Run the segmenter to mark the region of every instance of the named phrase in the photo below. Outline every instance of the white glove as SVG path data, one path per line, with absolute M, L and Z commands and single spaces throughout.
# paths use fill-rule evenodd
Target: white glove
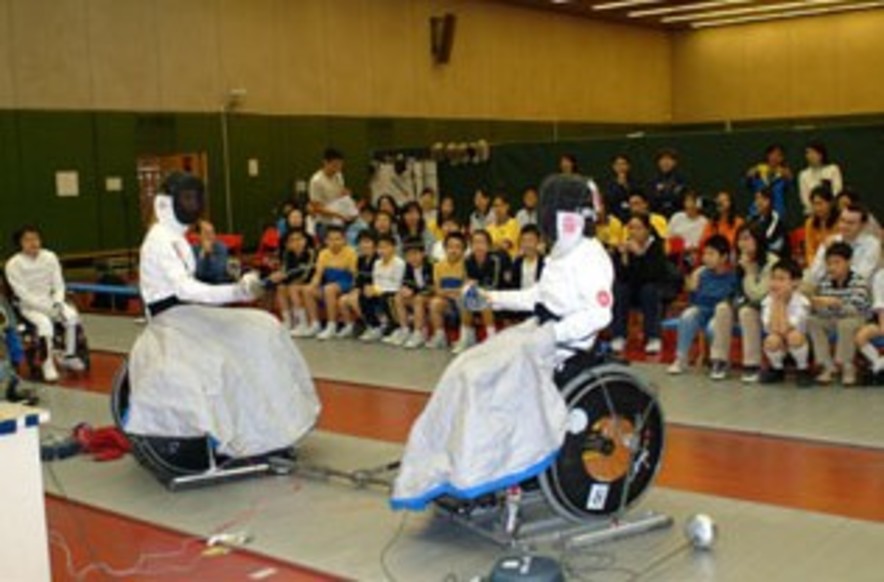
M 242 276 L 238 284 L 242 293 L 246 299 L 258 299 L 263 295 L 264 287 L 257 272 L 249 272 Z

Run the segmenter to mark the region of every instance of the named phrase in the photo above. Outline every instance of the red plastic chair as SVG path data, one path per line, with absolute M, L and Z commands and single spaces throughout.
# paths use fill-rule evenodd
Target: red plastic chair
M 806 231 L 804 227 L 797 227 L 789 233 L 789 242 L 792 259 L 801 266 L 804 267 L 806 262 L 805 251 L 806 235 Z

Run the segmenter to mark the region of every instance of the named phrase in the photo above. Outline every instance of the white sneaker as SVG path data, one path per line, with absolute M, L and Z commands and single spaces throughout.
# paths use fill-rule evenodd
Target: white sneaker
M 85 365 L 83 361 L 78 356 L 74 355 L 65 355 L 61 362 L 62 366 L 67 369 L 74 372 L 81 372 L 85 371 Z
M 336 334 L 336 325 L 332 323 L 328 323 L 324 329 L 316 335 L 316 339 L 323 341 L 330 340 L 334 338 Z
M 680 360 L 676 359 L 667 369 L 667 373 L 671 375 L 679 375 L 684 372 L 684 368 Z
M 409 333 L 407 329 L 399 327 L 392 333 L 381 341 L 386 344 L 398 347 L 402 347 L 409 338 Z
M 290 331 L 291 337 L 296 338 L 300 338 L 307 337 L 310 329 L 311 329 L 306 323 L 305 321 L 301 321 L 294 327 Z
M 655 355 L 659 354 L 662 350 L 662 341 L 659 339 L 650 339 L 646 344 L 645 349 L 645 353 L 649 355 Z
M 42 373 L 44 381 L 49 382 L 55 382 L 59 380 L 59 375 L 51 355 L 49 355 L 42 365 Z
M 444 331 L 441 330 L 434 333 L 432 337 L 424 346 L 426 349 L 435 350 L 445 349 L 448 345 L 447 338 Z
M 425 345 L 427 340 L 423 332 L 418 330 L 414 330 L 410 336 L 404 344 L 405 349 L 416 349 L 420 348 Z
M 471 347 L 474 346 L 476 342 L 474 334 L 468 333 L 458 339 L 458 340 L 452 349 L 452 354 L 458 354 L 462 353 Z
M 363 334 L 359 338 L 360 341 L 365 342 L 375 342 L 383 338 L 383 331 L 379 328 L 367 328 Z
M 626 346 L 626 342 L 625 338 L 617 337 L 612 340 L 610 344 L 611 350 L 615 353 L 621 353 L 625 350 Z
M 354 333 L 354 324 L 345 324 L 336 334 L 336 339 L 345 339 L 353 337 Z

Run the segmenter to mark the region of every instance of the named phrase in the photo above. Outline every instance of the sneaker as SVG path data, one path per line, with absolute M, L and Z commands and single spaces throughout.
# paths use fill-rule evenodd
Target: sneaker
M 423 332 L 418 330 L 414 330 L 410 336 L 404 344 L 405 349 L 417 349 L 422 347 L 426 342 L 426 338 Z
M 369 327 L 365 331 L 359 338 L 360 341 L 365 342 L 375 342 L 383 338 L 383 333 L 380 327 L 375 328 Z
M 295 338 L 299 338 L 308 337 L 308 331 L 311 328 L 304 321 L 300 321 L 295 327 L 290 330 L 291 337 Z
M 58 373 L 51 355 L 42 363 L 42 373 L 44 381 L 49 382 L 54 382 L 58 381 L 59 377 Z
M 742 382 L 747 384 L 754 383 L 758 383 L 760 378 L 760 371 L 758 367 L 754 366 L 748 366 L 744 368 L 744 370 L 741 379 Z
M 682 363 L 678 358 L 667 368 L 667 373 L 671 375 L 681 375 L 684 371 L 684 367 Z
M 710 377 L 712 380 L 719 381 L 727 379 L 727 363 L 723 361 L 719 360 L 714 360 L 711 367 Z
M 648 355 L 655 355 L 659 354 L 662 350 L 662 341 L 658 338 L 655 338 L 648 340 L 645 346 L 645 353 Z
M 316 339 L 323 341 L 330 340 L 334 338 L 336 334 L 336 325 L 332 323 L 328 323 L 324 329 L 316 335 Z
M 857 372 L 855 366 L 851 365 L 845 365 L 842 370 L 842 386 L 847 387 L 853 387 L 857 385 Z
M 354 336 L 354 326 L 352 323 L 348 323 L 341 328 L 336 334 L 336 339 L 346 339 L 350 338 Z
M 425 348 L 433 350 L 445 349 L 448 345 L 447 338 L 444 331 L 438 331 L 433 334 L 431 339 L 425 344 Z
M 769 384 L 782 383 L 785 379 L 785 373 L 784 369 L 767 368 L 760 372 L 759 381 L 762 384 Z
M 75 355 L 65 355 L 60 364 L 66 369 L 75 372 L 81 372 L 85 371 L 85 365 L 81 358 Z
M 824 368 L 823 371 L 816 376 L 815 381 L 818 384 L 824 385 L 828 385 L 832 383 L 834 374 L 834 369 L 828 368 Z
M 383 343 L 393 346 L 400 347 L 404 345 L 409 339 L 410 335 L 408 330 L 400 327 L 383 339 Z
M 805 369 L 803 370 L 798 370 L 796 377 L 796 383 L 797 387 L 802 388 L 809 388 L 814 386 L 814 379 L 812 374 L 809 370 Z
M 466 334 L 458 339 L 458 340 L 452 349 L 452 354 L 458 354 L 462 353 L 472 347 L 476 342 L 474 334 Z
M 613 353 L 621 353 L 625 350 L 626 346 L 626 342 L 625 338 L 619 337 L 613 339 L 610 343 L 610 347 Z

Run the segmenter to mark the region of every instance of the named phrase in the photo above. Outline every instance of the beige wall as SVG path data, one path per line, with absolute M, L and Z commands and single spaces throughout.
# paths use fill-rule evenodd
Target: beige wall
M 482 1 L 434 0 L 0 0 L 0 107 L 12 108 L 204 111 L 218 109 L 227 89 L 240 86 L 249 90 L 245 110 L 266 113 L 579 120 L 621 122 L 666 122 L 671 112 L 670 40 L 664 33 L 564 17 Z M 429 55 L 429 16 L 448 11 L 456 13 L 459 21 L 451 65 L 434 68 Z
M 676 122 L 687 122 L 729 119 L 733 120 L 878 113 L 884 111 L 884 10 L 724 28 L 677 34 L 673 41 L 673 117 Z

